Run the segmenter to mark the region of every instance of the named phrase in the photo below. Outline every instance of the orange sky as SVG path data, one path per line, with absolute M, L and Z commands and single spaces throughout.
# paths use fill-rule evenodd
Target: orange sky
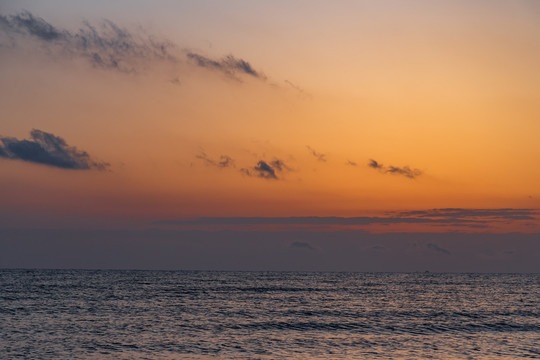
M 149 8 L 147 4 L 134 4 L 128 16 L 119 5 L 57 2 L 58 6 L 11 1 L 0 7 L 2 18 L 0 57 L 0 134 L 3 138 L 28 139 L 33 128 L 64 138 L 68 145 L 87 152 L 94 161 L 108 163 L 106 171 L 65 169 L 21 159 L 15 152 L 0 158 L 1 212 L 11 216 L 1 226 L 40 226 L 40 219 L 51 217 L 54 226 L 68 226 L 67 221 L 102 218 L 121 224 L 127 218 L 150 224 L 155 220 L 209 217 L 371 216 L 385 211 L 445 208 L 489 209 L 508 208 L 540 209 L 540 125 L 539 118 L 540 70 L 540 8 L 535 1 L 445 2 L 420 1 L 340 2 L 328 4 L 308 2 L 264 4 L 207 2 L 171 3 Z M 93 25 L 105 45 L 83 48 L 75 34 L 90 36 L 84 20 Z M 15 17 L 26 8 L 43 33 L 30 29 Z M 517 221 L 504 229 L 531 233 L 531 225 Z M 157 57 L 155 43 L 167 44 L 167 57 Z M 98 63 L 94 55 L 120 62 L 118 67 Z M 45 21 L 60 35 L 47 39 Z M 120 36 L 111 25 L 101 26 L 103 19 L 109 19 L 122 31 Z M 126 36 L 133 51 L 122 48 L 121 38 Z M 262 160 L 274 174 L 259 167 Z M 227 157 L 231 159 L 225 166 L 218 163 Z M 382 166 L 369 167 L 371 159 Z

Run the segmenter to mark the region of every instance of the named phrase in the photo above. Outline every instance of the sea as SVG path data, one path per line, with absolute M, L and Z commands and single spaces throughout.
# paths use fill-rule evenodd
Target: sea
M 0 270 L 0 359 L 521 359 L 540 359 L 540 274 L 356 273 L 322 272 L 113 271 L 74 270 Z

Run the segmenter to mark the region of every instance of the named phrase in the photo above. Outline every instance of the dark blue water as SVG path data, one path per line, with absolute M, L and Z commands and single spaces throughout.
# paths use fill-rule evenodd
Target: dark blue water
M 0 270 L 0 359 L 205 359 L 209 358 L 238 359 L 420 359 L 497 359 L 540 358 L 540 275 L 498 274 L 439 274 L 230 272 L 101 271 Z

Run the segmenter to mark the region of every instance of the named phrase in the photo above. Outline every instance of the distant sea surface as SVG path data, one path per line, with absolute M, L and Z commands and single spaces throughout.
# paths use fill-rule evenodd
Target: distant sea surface
M 231 272 L 0 270 L 0 359 L 309 359 L 495 359 L 540 358 L 540 275 L 504 274 L 364 273 Z

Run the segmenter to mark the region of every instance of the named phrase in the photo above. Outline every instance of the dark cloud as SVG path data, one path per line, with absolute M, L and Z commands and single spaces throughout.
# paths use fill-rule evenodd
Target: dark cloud
M 357 163 L 352 161 L 348 160 L 346 164 L 352 166 L 357 166 Z
M 322 162 L 326 162 L 326 154 L 325 154 L 318 152 L 309 146 L 306 146 L 307 148 L 313 156 L 317 158 L 317 160 Z
M 111 21 L 107 20 L 102 21 L 97 27 L 85 21 L 81 28 L 74 32 L 58 28 L 29 12 L 25 11 L 11 16 L 2 16 L 0 20 L 2 31 L 14 39 L 14 43 L 23 38 L 33 39 L 44 45 L 50 50 L 56 46 L 65 56 L 75 56 L 87 59 L 93 66 L 123 72 L 134 72 L 143 67 L 145 61 L 158 60 L 177 62 L 176 58 L 171 51 L 175 46 L 170 42 L 156 39 L 140 31 L 136 33 L 121 28 Z
M 0 157 L 16 160 L 21 160 L 66 169 L 90 169 L 105 170 L 111 165 L 104 162 L 98 162 L 91 159 L 88 153 L 84 151 L 80 151 L 74 147 L 69 146 L 62 138 L 40 130 L 34 129 L 30 132 L 31 140 L 20 140 L 10 137 L 0 137 Z
M 263 74 L 254 70 L 250 63 L 242 59 L 237 58 L 232 55 L 229 55 L 219 60 L 215 60 L 193 52 L 189 52 L 185 55 L 198 66 L 201 67 L 220 71 L 231 77 L 235 77 L 238 73 L 252 76 L 264 80 L 267 78 Z
M 409 166 L 399 167 L 391 165 L 389 166 L 385 166 L 381 163 L 377 162 L 376 160 L 370 159 L 368 165 L 370 168 L 376 169 L 383 173 L 397 175 L 401 175 L 411 179 L 413 179 L 423 174 L 422 170 L 416 169 L 411 169 Z
M 48 54 L 84 58 L 95 67 L 127 73 L 139 72 L 149 67 L 151 62 L 156 61 L 168 62 L 173 64 L 187 61 L 203 68 L 219 71 L 237 79 L 237 75 L 247 75 L 266 81 L 266 77 L 261 71 L 256 71 L 248 61 L 231 55 L 226 56 L 218 60 L 209 58 L 190 50 L 181 50 L 174 43 L 148 34 L 141 28 L 134 32 L 121 27 L 109 20 L 103 20 L 97 25 L 86 22 L 77 30 L 71 31 L 54 26 L 42 18 L 34 15 L 26 10 L 14 15 L 0 15 L 0 36 L 0 46 L 16 46 L 24 41 L 33 40 L 30 46 L 35 47 L 36 43 L 47 50 Z M 180 84 L 177 76 L 169 82 L 175 84 Z
M 0 24 L 2 25 L 2 29 L 6 31 L 13 31 L 22 34 L 26 33 L 39 39 L 46 41 L 53 41 L 66 38 L 69 34 L 66 32 L 58 29 L 48 23 L 43 19 L 38 17 L 34 17 L 31 13 L 24 11 L 19 14 L 11 16 L 6 16 L 0 15 Z
M 402 175 L 409 178 L 413 179 L 418 176 L 422 175 L 422 171 L 418 169 L 412 169 L 407 166 L 401 167 L 392 166 L 388 166 L 386 169 L 386 173 Z
M 380 164 L 376 161 L 372 159 L 371 158 L 368 164 L 369 167 L 376 169 L 380 169 L 382 168 L 382 164 Z
M 274 168 L 272 168 L 269 164 L 262 160 L 258 162 L 256 166 L 255 166 L 250 169 L 244 169 L 246 168 L 241 169 L 241 172 L 248 176 L 253 176 L 268 179 L 272 179 L 276 180 L 278 179 L 275 172 Z
M 205 152 L 202 152 L 198 155 L 196 155 L 196 158 L 202 160 L 208 165 L 219 167 L 219 168 L 234 167 L 234 161 L 230 156 L 226 155 L 220 155 L 219 160 L 215 160 L 211 158 L 209 158 Z
M 239 170 L 245 175 L 253 177 L 257 177 L 276 180 L 278 179 L 276 172 L 290 171 L 291 170 L 283 161 L 279 159 L 274 160 L 269 162 L 262 161 L 258 161 L 257 165 L 249 169 L 243 168 Z

